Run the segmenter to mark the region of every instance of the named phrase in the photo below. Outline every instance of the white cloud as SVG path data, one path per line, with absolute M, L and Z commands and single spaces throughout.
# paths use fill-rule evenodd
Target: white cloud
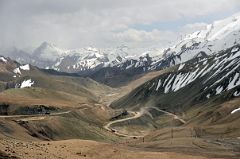
M 193 30 L 197 29 L 200 30 L 198 29 L 202 29 L 207 28 L 205 27 L 209 24 L 205 23 L 201 22 L 203 23 L 199 23 L 187 24 L 185 26 L 184 25 L 182 29 L 187 30 L 188 29 L 192 30 L 190 29 L 195 29 Z
M 114 33 L 113 40 L 118 41 L 121 43 L 126 43 L 132 46 L 133 47 L 144 47 L 157 46 L 161 47 L 166 45 L 171 41 L 176 38 L 176 34 L 174 32 L 168 31 L 161 31 L 156 29 L 151 31 L 146 31 L 133 29 L 129 29 L 115 34 Z
M 185 25 L 181 28 L 180 29 L 177 35 L 175 36 L 179 36 L 176 38 L 181 38 L 185 36 L 190 33 L 192 33 L 196 31 L 206 29 L 206 28 L 208 24 L 206 23 L 194 23 L 190 24 L 187 24 Z
M 0 48 L 12 46 L 16 46 L 20 48 L 39 45 L 42 41 L 48 41 L 56 44 L 62 47 L 74 48 L 92 45 L 100 47 L 107 47 L 119 45 L 119 43 L 123 43 L 131 45 L 135 47 L 148 46 L 159 44 L 164 45 L 179 35 L 178 30 L 183 32 L 193 30 L 197 28 L 201 28 L 202 23 L 191 24 L 173 31 L 164 31 L 159 28 L 149 31 L 136 30 L 130 26 L 141 24 L 146 24 L 150 25 L 154 23 L 174 21 L 178 21 L 197 18 L 200 16 L 206 16 L 225 12 L 230 13 L 240 6 L 240 0 L 180 0 L 121 0 L 68 0 L 70 1 L 62 0 L 23 0 L 19 1 L 9 0 L 0 0 Z

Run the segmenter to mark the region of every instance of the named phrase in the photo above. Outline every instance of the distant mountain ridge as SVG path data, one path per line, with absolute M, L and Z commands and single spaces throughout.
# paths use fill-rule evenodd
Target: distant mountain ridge
M 111 67 L 122 64 L 128 60 L 140 60 L 149 53 L 158 54 L 162 52 L 162 50 L 156 49 L 141 49 L 133 50 L 136 52 L 140 51 L 143 55 L 131 55 L 129 52 L 133 51 L 124 45 L 120 46 L 116 48 L 108 48 L 102 49 L 91 47 L 77 49 L 69 50 L 65 49 L 61 49 L 50 43 L 44 42 L 31 53 L 29 53 L 19 50 L 15 49 L 10 52 L 10 57 L 16 60 L 21 63 L 29 63 L 33 65 L 37 66 L 41 68 L 52 69 L 59 71 L 64 72 L 74 73 L 84 71 L 94 70 L 105 67 Z

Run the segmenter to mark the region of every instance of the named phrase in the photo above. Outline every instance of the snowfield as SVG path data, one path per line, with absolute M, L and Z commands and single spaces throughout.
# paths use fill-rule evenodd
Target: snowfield
M 35 82 L 30 79 L 26 80 L 25 80 L 21 83 L 20 88 L 22 88 L 31 87 L 34 83 Z

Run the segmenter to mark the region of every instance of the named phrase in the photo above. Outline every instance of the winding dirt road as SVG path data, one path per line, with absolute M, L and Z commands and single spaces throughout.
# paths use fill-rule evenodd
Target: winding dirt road
M 6 118 L 4 119 L 9 118 L 24 118 L 22 119 L 17 120 L 19 121 L 31 121 L 42 120 L 46 118 L 44 117 L 53 116 L 54 116 L 66 114 L 70 113 L 71 112 L 70 110 L 68 111 L 60 112 L 48 114 L 42 114 L 26 115 L 0 115 L 0 118 Z
M 135 137 L 144 137 L 142 136 L 133 136 L 121 133 L 114 129 L 110 128 L 110 127 L 112 124 L 121 122 L 134 119 L 141 117 L 144 113 L 140 111 L 140 112 L 127 111 L 130 113 L 135 115 L 134 116 L 126 118 L 113 121 L 111 121 L 104 126 L 105 129 L 109 131 L 114 132 L 116 135 L 124 137 L 132 137 L 130 138 Z
M 173 116 L 174 119 L 178 120 L 184 124 L 186 123 L 186 121 L 178 116 L 170 112 L 162 110 L 156 107 L 148 107 L 154 109 L 167 114 L 168 115 Z
M 145 137 L 143 136 L 135 136 L 124 134 L 120 132 L 115 129 L 111 128 L 111 126 L 112 124 L 126 121 L 135 119 L 140 117 L 145 114 L 150 115 L 148 116 L 152 117 L 151 112 L 150 114 L 149 109 L 154 109 L 158 111 L 162 112 L 173 117 L 174 119 L 178 120 L 183 123 L 186 123 L 186 121 L 178 116 L 170 112 L 163 110 L 160 109 L 156 107 L 144 107 L 146 108 L 141 108 L 139 112 L 127 111 L 132 114 L 134 115 L 131 117 L 126 118 L 113 121 L 108 122 L 104 127 L 105 129 L 114 133 L 119 136 L 125 137 L 129 137 L 131 138 L 135 137 L 139 138 L 140 137 Z

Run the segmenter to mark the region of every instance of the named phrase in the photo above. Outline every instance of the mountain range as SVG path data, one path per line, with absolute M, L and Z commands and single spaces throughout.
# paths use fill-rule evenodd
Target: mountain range
M 97 76 L 98 72 L 105 73 L 104 77 L 110 77 L 114 75 L 112 72 L 121 72 L 125 73 L 131 70 L 131 74 L 139 74 L 154 70 L 158 70 L 181 63 L 183 63 L 195 57 L 206 56 L 217 53 L 222 50 L 225 50 L 238 43 L 240 40 L 239 36 L 240 32 L 240 18 L 239 13 L 225 19 L 216 21 L 211 24 L 207 25 L 205 29 L 197 31 L 185 37 L 172 46 L 164 49 L 131 49 L 125 45 L 115 48 L 100 49 L 91 47 L 71 50 L 63 49 L 59 48 L 53 44 L 45 42 L 43 43 L 31 53 L 29 53 L 16 49 L 9 51 L 8 55 L 15 60 L 21 63 L 28 63 L 46 69 L 53 69 L 61 72 L 76 73 L 93 77 Z M 95 80 L 102 82 L 107 79 L 96 79 Z M 110 70 L 112 71 L 105 71 Z
M 46 42 L 42 44 L 31 53 L 15 49 L 8 54 L 10 57 L 0 56 L 0 138 L 5 140 L 0 140 L 0 156 L 16 156 L 20 158 L 49 157 L 55 158 L 64 152 L 76 158 L 83 157 L 107 158 L 117 156 L 128 158 L 128 154 L 147 156 L 152 155 L 157 158 L 165 153 L 175 153 L 173 158 L 179 157 L 186 158 L 225 158 L 238 159 L 240 155 L 240 105 L 240 15 L 236 15 L 215 22 L 204 29 L 188 35 L 173 46 L 165 49 L 144 49 L 132 50 L 125 45 L 114 49 L 100 49 L 92 47 L 72 50 L 61 49 L 54 45 Z M 38 151 L 36 154 L 29 153 L 29 147 Z

